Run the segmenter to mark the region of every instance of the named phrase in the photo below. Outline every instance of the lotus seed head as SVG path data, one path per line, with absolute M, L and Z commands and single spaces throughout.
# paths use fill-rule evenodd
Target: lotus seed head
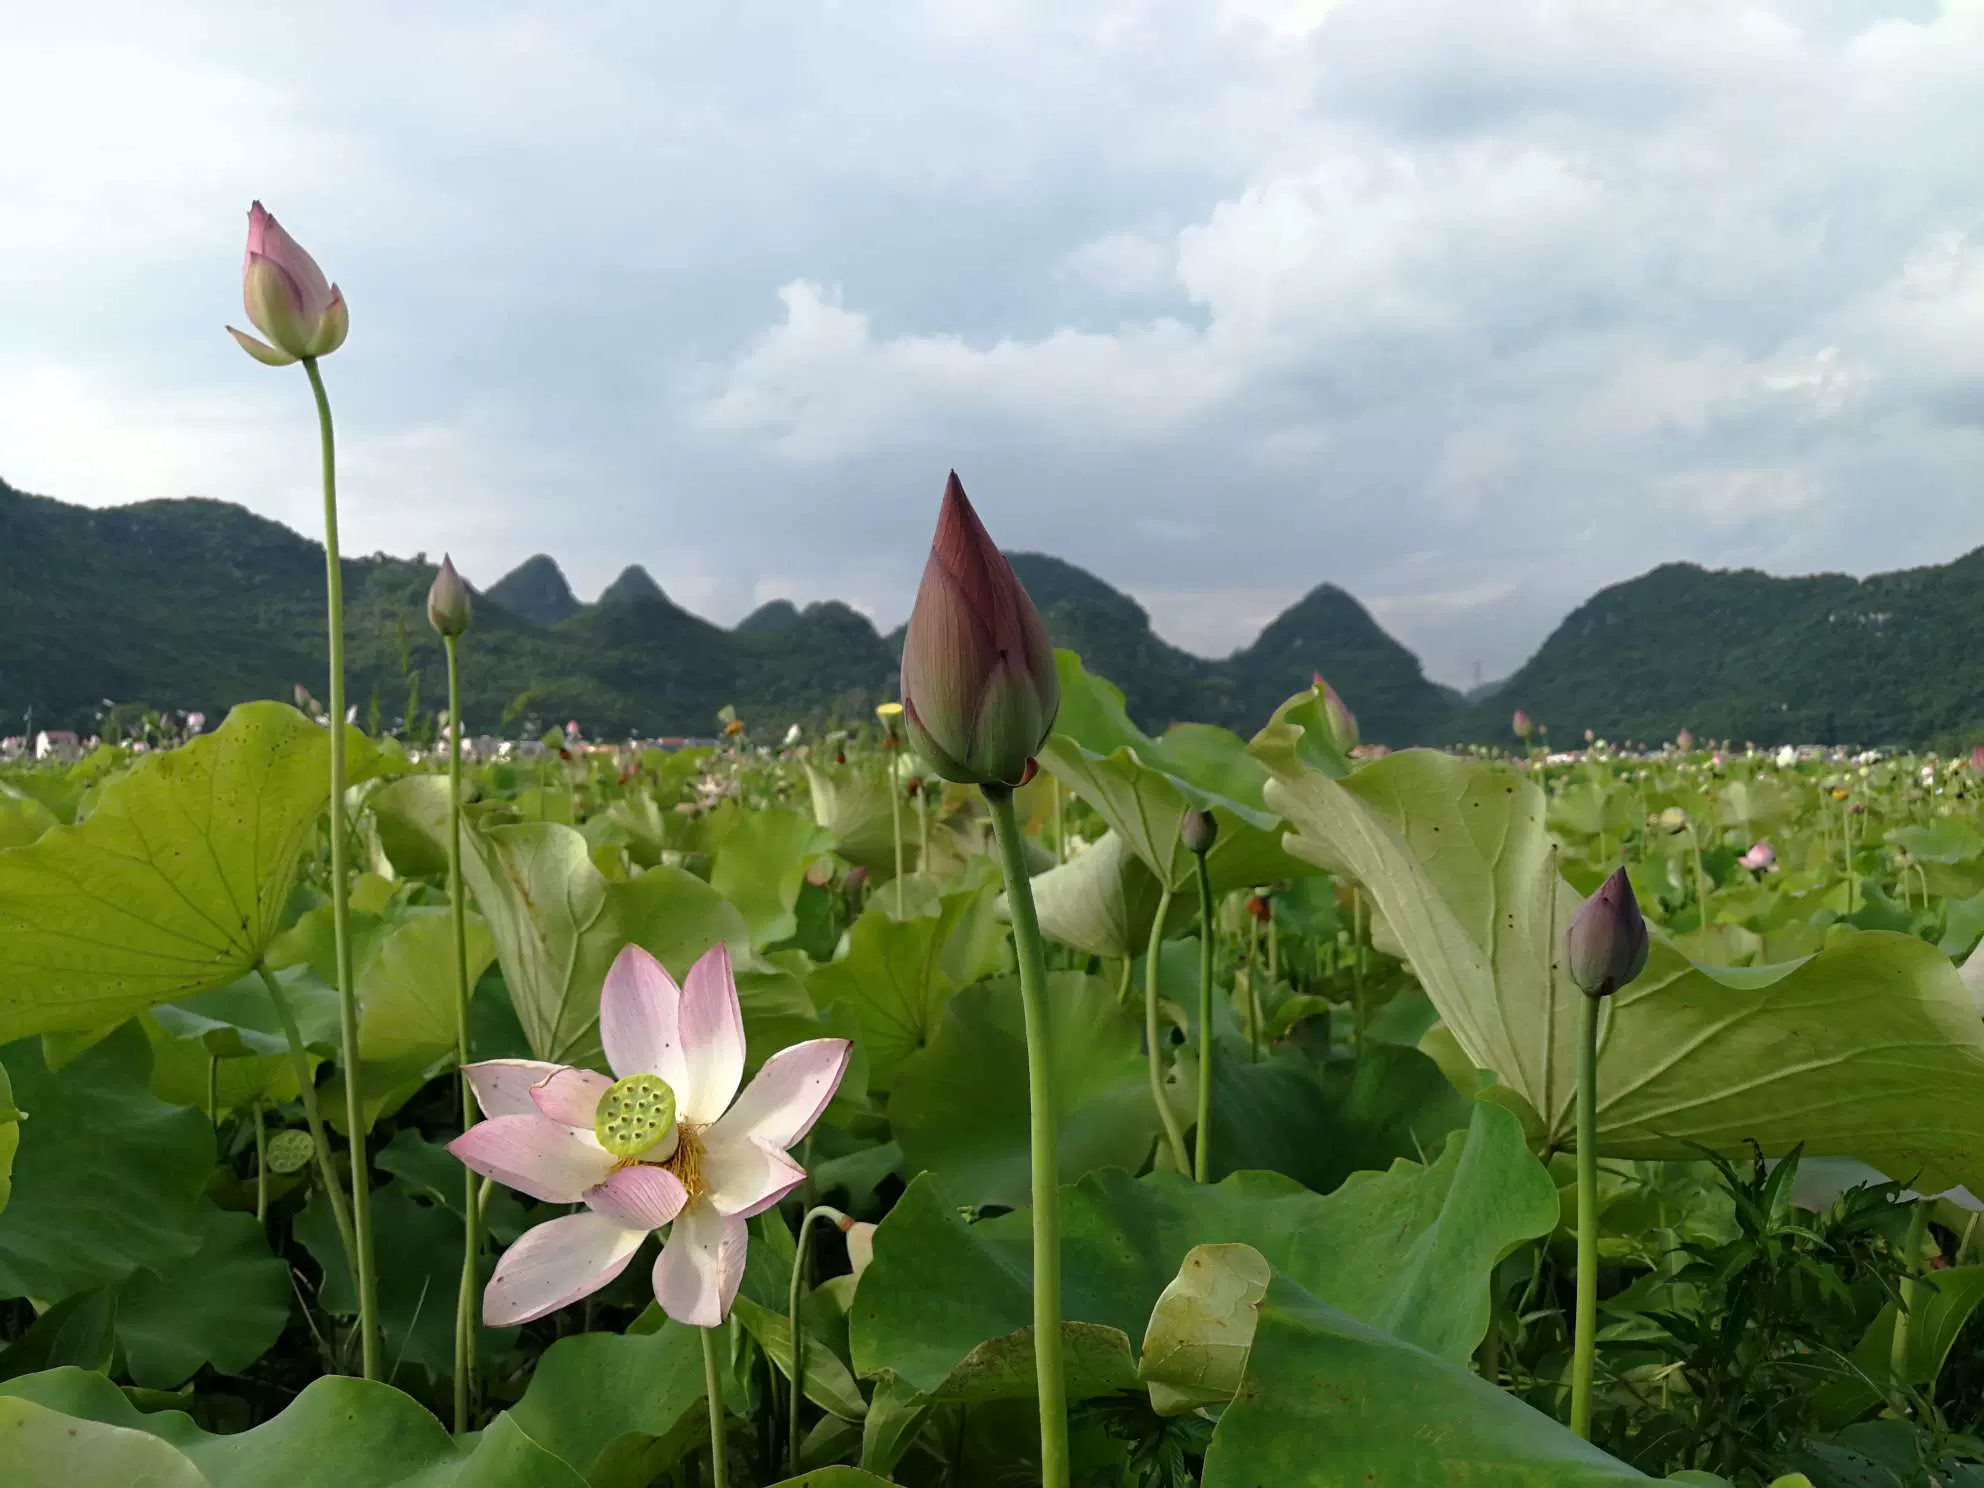
M 618 1158 L 636 1158 L 664 1139 L 676 1122 L 676 1098 L 673 1089 L 657 1074 L 636 1074 L 615 1082 L 602 1094 L 595 1115 L 595 1134 L 602 1147 Z

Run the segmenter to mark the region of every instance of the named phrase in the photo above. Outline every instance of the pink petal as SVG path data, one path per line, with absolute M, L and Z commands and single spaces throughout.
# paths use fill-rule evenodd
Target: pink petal
M 227 331 L 245 351 L 257 360 L 269 366 L 286 366 L 297 362 L 297 358 L 229 325 Z
M 614 1083 L 609 1077 L 590 1070 L 567 1067 L 556 1069 L 548 1078 L 530 1087 L 529 1096 L 536 1111 L 554 1122 L 586 1132 L 594 1131 L 596 1109 L 601 1097 Z
M 566 1127 L 534 1114 L 501 1116 L 477 1124 L 449 1144 L 449 1151 L 468 1167 L 508 1187 L 545 1202 L 576 1203 L 587 1190 L 603 1182 L 614 1167 L 611 1155 Z
M 709 1204 L 723 1215 L 749 1218 L 773 1206 L 802 1182 L 806 1173 L 781 1150 L 766 1143 L 748 1140 L 709 1143 L 701 1165 Z
M 782 1150 L 792 1147 L 805 1136 L 830 1101 L 846 1069 L 852 1048 L 848 1040 L 827 1038 L 807 1041 L 781 1050 L 770 1058 L 709 1134 L 712 1141 L 756 1139 Z
M 748 1242 L 748 1228 L 744 1218 L 720 1216 L 707 1202 L 698 1201 L 685 1209 L 675 1222 L 652 1272 L 656 1298 L 663 1311 L 675 1321 L 692 1326 L 715 1327 L 723 1324 L 743 1276 Z
M 299 305 L 306 320 L 313 326 L 319 322 L 330 305 L 331 289 L 326 277 L 311 255 L 286 232 L 272 215 L 263 212 L 260 247 L 250 249 L 279 266 L 295 284 L 299 297 Z M 255 224 L 251 208 L 251 239 Z
M 339 349 L 347 338 L 349 327 L 348 307 L 336 285 L 330 287 L 330 299 L 319 322 L 312 348 L 313 355 L 326 356 Z
M 275 260 L 262 254 L 250 253 L 243 283 L 244 308 L 252 324 L 276 348 L 297 357 L 309 354 L 309 343 L 319 320 L 307 312 L 302 291 L 288 271 Z
M 554 1219 L 529 1230 L 500 1258 L 483 1297 L 483 1320 L 490 1327 L 514 1326 L 537 1319 L 588 1295 L 613 1281 L 626 1267 L 645 1236 L 645 1230 L 625 1228 L 599 1214 L 587 1212 Z
M 586 1192 L 584 1201 L 593 1209 L 627 1228 L 649 1231 L 660 1228 L 674 1220 L 687 1202 L 687 1192 L 678 1178 L 666 1169 L 650 1165 L 638 1165 L 617 1170 L 602 1184 Z
M 680 1034 L 688 1069 L 686 1086 L 677 1085 L 679 1119 L 693 1125 L 710 1125 L 722 1116 L 737 1092 L 746 1058 L 743 1024 L 728 948 L 720 943 L 704 954 L 691 969 L 685 981 L 680 1010 Z
M 530 1096 L 530 1087 L 544 1082 L 567 1066 L 535 1060 L 502 1059 L 470 1063 L 464 1070 L 484 1114 L 489 1117 L 539 1114 L 539 1109 Z
M 601 993 L 600 1024 L 603 1047 L 610 1067 L 621 1078 L 644 1073 L 657 1074 L 676 1091 L 680 1112 L 688 1078 L 678 1023 L 682 994 L 663 965 L 640 946 L 629 944 L 619 953 L 606 976 Z

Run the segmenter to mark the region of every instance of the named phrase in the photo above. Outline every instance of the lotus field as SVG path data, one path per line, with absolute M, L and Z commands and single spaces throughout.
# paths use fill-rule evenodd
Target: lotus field
M 328 706 L 243 702 L 214 729 L 96 746 L 77 762 L 0 764 L 0 1484 L 155 1488 L 640 1488 L 644 1485 L 1459 1485 L 1984 1484 L 1984 1351 L 1969 1320 L 1984 1297 L 1984 1026 L 1970 966 L 1984 927 L 1984 760 L 1704 743 L 1551 752 L 1521 714 L 1505 750 L 1391 752 L 1359 742 L 1354 699 L 1306 678 L 1250 738 L 1189 721 L 1147 735 L 1117 689 L 1053 642 L 955 475 L 933 508 L 934 543 L 903 646 L 901 700 L 839 727 L 762 739 L 727 712 L 712 746 L 588 742 L 579 728 L 470 751 L 459 678 L 476 664 L 473 593 L 445 562 L 427 604 L 452 683 L 436 751 L 354 727 L 343 693 L 334 424 L 321 364 L 346 336 L 343 295 L 258 204 L 243 277 L 256 360 L 304 370 L 318 417 L 327 553 Z

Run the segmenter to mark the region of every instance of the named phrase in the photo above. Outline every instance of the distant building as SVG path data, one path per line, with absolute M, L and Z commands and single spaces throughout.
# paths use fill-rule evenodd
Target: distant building
M 37 760 L 67 763 L 80 759 L 82 752 L 80 741 L 76 733 L 62 730 L 43 730 L 37 734 L 35 741 L 35 756 Z

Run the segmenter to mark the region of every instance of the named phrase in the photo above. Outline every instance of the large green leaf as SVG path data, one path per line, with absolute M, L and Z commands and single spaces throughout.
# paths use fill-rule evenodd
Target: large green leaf
M 705 1395 L 700 1342 L 696 1329 L 666 1322 L 657 1332 L 639 1336 L 591 1333 L 560 1339 L 537 1360 L 524 1396 L 509 1413 L 530 1438 L 579 1471 L 594 1488 L 641 1488 L 672 1463 L 706 1425 L 699 1407 Z
M 929 1045 L 907 1057 L 897 1071 L 888 1113 L 909 1173 L 928 1170 L 942 1174 L 947 1192 L 970 1203 L 1019 1206 L 1030 1202 L 1029 1092 L 1023 1010 L 1016 977 L 965 988 L 950 1002 Z M 1107 983 L 1077 972 L 1050 973 L 1047 1003 L 1051 1030 L 1060 1182 L 1070 1182 L 1098 1167 L 1140 1168 L 1158 1131 L 1141 1044 L 1141 1017 L 1119 1003 Z
M 7 1463 L 9 1488 L 209 1488 L 209 1482 L 190 1461 L 165 1442 L 141 1431 L 74 1419 L 58 1411 L 18 1398 L 0 1398 L 0 1457 Z
M 536 1058 L 586 1065 L 601 1064 L 597 1017 L 600 989 L 612 960 L 629 941 L 644 946 L 679 979 L 702 953 L 720 941 L 742 954 L 749 950 L 746 922 L 707 883 L 678 868 L 656 867 L 625 881 L 609 881 L 593 863 L 585 836 L 570 827 L 548 821 L 464 829 L 463 878 L 486 924 L 520 1025 Z M 372 810 L 396 834 L 419 834 L 431 841 L 445 841 L 448 783 L 438 776 L 400 781 L 374 799 Z
M 1984 1182 L 1984 1027 L 1956 970 L 1932 945 L 1905 935 L 1874 931 L 1844 935 L 1805 960 L 1737 971 L 1696 966 L 1656 932 L 1646 971 L 1606 1005 L 1599 1066 L 1599 1137 L 1605 1152 L 1622 1157 L 1686 1158 L 1689 1142 L 1733 1152 L 1752 1139 L 1779 1157 L 1794 1148 L 1859 1157 L 1886 1172 L 1913 1175 L 1929 1190 Z M 1338 782 L 1300 764 L 1289 728 L 1265 730 L 1252 747 L 1276 774 L 1267 795 L 1292 823 L 1291 850 L 1363 883 L 1463 1052 L 1539 1112 L 1551 1144 L 1566 1146 L 1571 1122 L 1580 995 L 1556 951 L 1581 901 L 1552 871 L 1536 788 L 1488 765 L 1418 750 L 1382 758 Z
M 134 1383 L 163 1390 L 180 1386 L 207 1363 L 223 1374 L 241 1374 L 276 1343 L 289 1317 L 292 1293 L 287 1267 L 271 1251 L 261 1227 L 249 1214 L 222 1210 L 206 1202 L 195 1217 L 202 1241 L 195 1254 L 134 1274 L 117 1289 L 116 1325 Z
M 1472 1488 L 1571 1488 L 1648 1480 L 1454 1360 L 1428 1353 L 1329 1304 L 1279 1272 L 1257 1307 L 1257 1322 L 1240 1392 L 1222 1414 L 1204 1463 L 1205 1488 L 1294 1488 L 1351 1483 L 1397 1485 L 1402 1488 L 1463 1483 Z
M 234 981 L 252 969 L 273 935 L 328 798 L 328 732 L 293 709 L 273 702 L 236 707 L 220 730 L 181 748 L 150 755 L 105 784 L 83 823 L 49 830 L 27 846 L 0 850 L 0 1042 L 43 1031 L 103 1028 L 145 1008 Z M 348 731 L 348 774 L 357 781 L 375 767 L 376 751 L 361 733 Z
M 844 1420 L 858 1421 L 866 1415 L 867 1405 L 847 1368 L 838 1356 L 815 1337 L 801 1322 L 806 1344 L 803 1360 L 804 1390 L 806 1398 Z M 787 1380 L 792 1378 L 792 1331 L 787 1314 L 740 1296 L 733 1303 L 733 1315 Z
M 191 1255 L 202 1243 L 195 1207 L 213 1164 L 213 1131 L 202 1115 L 157 1101 L 149 1087 L 151 1057 L 145 1035 L 127 1024 L 55 1072 L 47 1069 L 40 1040 L 27 1039 L 0 1048 L 19 1108 L 25 1113 L 15 1165 L 13 1200 L 0 1216 L 0 1297 L 32 1296 L 49 1302 L 129 1276 L 141 1267 L 162 1267 Z
M 1090 954 L 1120 960 L 1144 954 L 1162 890 L 1155 876 L 1122 835 L 1112 830 L 1069 861 L 1030 880 L 1040 927 L 1047 937 Z M 1197 903 L 1193 896 L 1176 895 L 1167 917 L 1167 929 L 1179 929 L 1197 919 Z
M 1492 1266 L 1523 1240 L 1550 1232 L 1559 1217 L 1556 1191 L 1543 1167 L 1528 1154 L 1513 1116 L 1478 1104 L 1471 1125 L 1427 1168 L 1400 1161 L 1389 1172 L 1357 1174 L 1332 1195 L 1320 1196 L 1274 1174 L 1242 1173 L 1205 1187 L 1168 1173 L 1136 1180 L 1110 1169 L 1063 1190 L 1063 1316 L 1141 1338 L 1152 1307 L 1193 1245 L 1230 1241 L 1249 1243 L 1344 1310 L 1448 1357 L 1464 1360 L 1485 1333 L 1489 1312 L 1487 1281 Z M 936 1176 L 915 1179 L 875 1235 L 875 1259 L 861 1280 L 849 1335 L 857 1373 L 892 1373 L 920 1393 L 936 1392 L 974 1349 L 1027 1327 L 1031 1317 L 1029 1215 L 1024 1210 L 969 1225 Z
M 1215 891 L 1297 876 L 1309 870 L 1282 851 L 1277 814 L 1266 807 L 1261 792 L 1267 775 L 1237 736 L 1205 725 L 1181 725 L 1159 741 L 1148 738 L 1128 719 L 1120 689 L 1086 672 L 1074 652 L 1056 651 L 1063 703 L 1053 733 L 1040 751 L 1039 760 L 1109 824 L 1163 885 L 1182 892 L 1194 882 L 1195 860 L 1178 835 L 1184 813 L 1195 808 L 1212 812 L 1220 830 L 1207 860 Z
M 877 770 L 855 766 L 825 766 L 808 763 L 806 770 L 815 822 L 833 835 L 835 849 L 840 856 L 879 875 L 893 874 L 895 841 L 887 777 Z M 904 833 L 914 833 L 913 818 L 904 820 Z
M 57 817 L 38 801 L 29 797 L 11 795 L 0 785 L 0 849 L 24 846 L 35 841 L 47 831 L 59 824 Z
M 834 844 L 832 834 L 798 811 L 783 808 L 745 809 L 728 806 L 711 824 L 712 856 L 709 883 L 738 910 L 749 927 L 752 946 L 759 949 L 791 937 L 799 927 L 795 907 L 808 864 Z
M 1920 1286 L 1906 1344 L 1908 1382 L 1919 1387 L 1933 1387 L 1960 1332 L 1984 1300 L 1984 1266 L 1964 1266 L 1932 1272 Z M 1893 1371 L 1893 1342 L 1898 1310 L 1891 1301 L 1884 1306 L 1855 1349 L 1852 1357 L 1862 1373 L 1859 1379 L 1830 1381 L 1814 1393 L 1813 1408 L 1819 1422 L 1835 1430 L 1883 1402 L 1880 1385 Z
M 869 907 L 851 929 L 843 956 L 811 972 L 807 989 L 815 1005 L 823 1010 L 837 1002 L 850 1010 L 858 1021 L 861 1043 L 868 1057 L 870 1086 L 887 1090 L 901 1061 L 930 1042 L 945 1007 L 960 987 L 987 974 L 996 931 L 991 892 L 981 889 L 942 896 L 935 914 L 916 914 L 898 921 L 879 905 Z
M 391 929 L 377 938 L 355 979 L 362 1010 L 359 1045 L 361 1060 L 386 1062 L 418 1056 L 430 1059 L 453 1050 L 456 1043 L 456 959 L 451 910 L 441 907 L 409 910 Z M 479 915 L 465 916 L 468 986 L 473 989 L 495 956 L 492 939 Z

